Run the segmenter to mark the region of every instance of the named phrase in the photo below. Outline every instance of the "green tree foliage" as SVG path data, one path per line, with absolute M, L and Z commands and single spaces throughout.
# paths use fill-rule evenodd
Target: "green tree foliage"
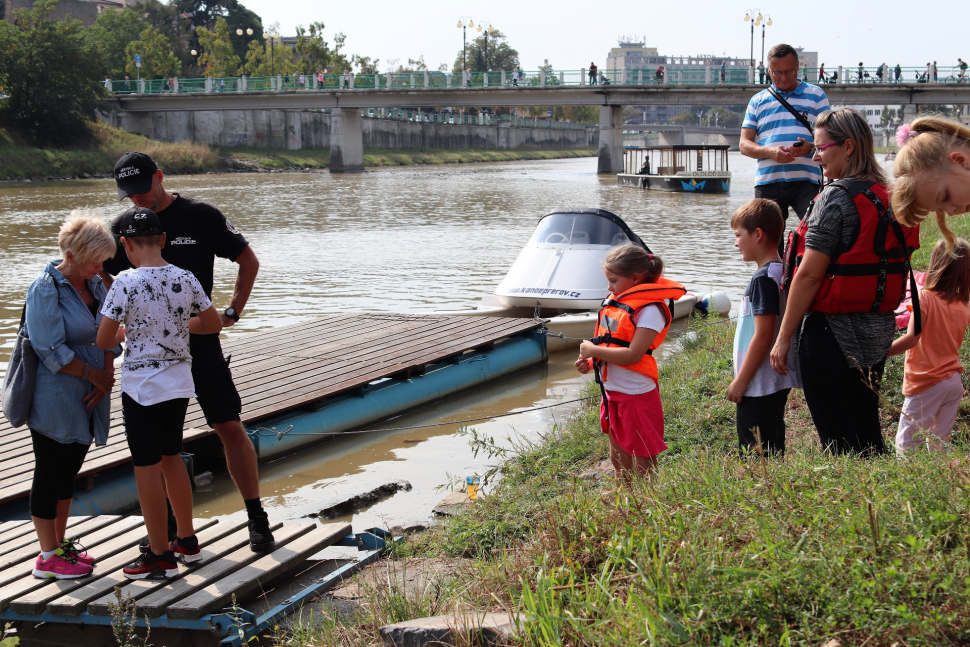
M 240 63 L 240 59 L 236 54 L 229 37 L 229 29 L 226 19 L 220 16 L 216 19 L 215 30 L 211 31 L 202 26 L 196 28 L 199 44 L 201 48 L 199 63 L 204 69 L 205 76 L 214 77 L 229 77 L 237 75 Z
M 38 144 L 61 144 L 85 138 L 91 134 L 86 122 L 95 118 L 95 112 L 106 92 L 102 84 L 106 70 L 99 47 L 88 37 L 87 31 L 79 21 L 51 20 L 51 15 L 58 4 L 58 0 L 40 0 L 30 9 L 20 9 L 15 14 L 15 22 L 0 21 L 0 85 L 9 96 L 0 107 L 0 122 Z
M 152 26 L 168 40 L 171 50 L 185 69 L 194 65 L 190 49 L 199 49 L 191 21 L 183 16 L 174 5 L 164 3 L 159 0 L 144 0 L 137 9 L 148 24 Z
M 670 119 L 670 123 L 676 125 L 698 125 L 698 118 L 694 111 L 687 109 L 680 114 Z
M 294 62 L 293 49 L 275 41 L 271 43 L 271 39 L 265 39 L 262 44 L 255 41 L 250 43 L 246 58 L 245 71 L 250 76 L 261 77 L 292 74 L 297 70 Z
M 566 119 L 575 123 L 598 123 L 599 119 L 599 106 L 565 106 L 563 110 Z
M 99 15 L 94 25 L 89 28 L 90 37 L 96 42 L 103 56 L 107 69 L 107 75 L 113 79 L 119 79 L 124 76 L 127 59 L 126 49 L 128 44 L 139 39 L 142 32 L 148 26 L 139 13 L 129 7 L 121 11 L 105 11 Z
M 129 43 L 126 49 L 127 60 L 126 73 L 133 78 L 138 74 L 142 78 L 154 79 L 170 76 L 177 76 L 181 74 L 181 64 L 172 51 L 167 37 L 154 27 L 149 25 L 141 34 L 140 40 Z M 135 60 L 135 54 L 140 54 L 142 58 L 142 64 L 140 74 L 136 67 Z
M 495 29 L 490 33 L 481 35 L 468 43 L 465 54 L 469 70 L 476 72 L 490 70 L 500 71 L 505 70 L 511 72 L 520 64 L 518 51 L 513 48 L 507 43 L 505 35 L 499 29 Z M 462 52 L 458 52 L 452 73 L 459 74 L 462 69 Z M 486 57 L 486 37 L 487 39 L 487 60 Z
M 351 61 L 352 65 L 356 68 L 359 74 L 377 74 L 379 70 L 379 59 L 372 59 L 368 56 L 353 55 Z
M 263 38 L 263 30 L 261 18 L 236 0 L 173 0 L 172 7 L 179 13 L 188 17 L 190 24 L 188 43 L 189 49 L 202 45 L 198 40 L 197 28 L 202 27 L 211 31 L 215 29 L 218 17 L 224 18 L 228 27 L 229 38 L 236 54 L 241 60 L 248 51 L 248 43 L 252 41 L 261 42 Z M 252 36 L 245 33 L 249 27 L 254 31 Z M 241 36 L 236 33 L 239 28 L 244 32 Z
M 351 68 L 351 63 L 341 51 L 345 41 L 345 35 L 341 33 L 336 34 L 334 45 L 332 49 L 323 36 L 324 22 L 313 22 L 307 30 L 301 25 L 296 28 L 297 43 L 295 49 L 298 59 L 296 65 L 299 72 L 310 74 L 331 68 L 339 73 Z

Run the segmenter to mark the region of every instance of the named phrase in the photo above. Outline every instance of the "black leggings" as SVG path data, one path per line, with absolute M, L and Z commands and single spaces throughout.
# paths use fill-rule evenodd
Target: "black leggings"
M 879 398 L 876 392 L 880 387 L 885 360 L 864 371 L 850 365 L 822 313 L 810 313 L 804 325 L 799 343 L 799 361 L 803 385 L 803 392 L 823 448 L 836 454 L 855 453 L 866 455 L 883 454 L 885 450 L 879 417 Z
M 72 499 L 74 495 L 75 479 L 83 463 L 89 448 L 88 444 L 74 442 L 64 444 L 31 429 L 31 438 L 33 446 L 35 465 L 29 503 L 30 512 L 32 516 L 42 519 L 52 520 L 56 518 L 58 501 Z

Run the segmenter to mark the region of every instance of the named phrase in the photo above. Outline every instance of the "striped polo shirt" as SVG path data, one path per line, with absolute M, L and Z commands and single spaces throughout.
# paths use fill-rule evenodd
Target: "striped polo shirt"
M 777 100 L 766 89 L 751 98 L 741 127 L 756 130 L 756 142 L 761 146 L 789 145 L 795 143 L 801 137 L 810 142 L 814 141 L 811 133 Z M 792 181 L 805 181 L 820 182 L 822 177 L 819 165 L 811 159 L 811 150 L 789 163 L 780 164 L 769 158 L 758 160 L 758 165 L 755 185 Z M 824 92 L 820 87 L 801 81 L 792 92 L 778 92 L 813 125 L 817 116 L 831 107 Z

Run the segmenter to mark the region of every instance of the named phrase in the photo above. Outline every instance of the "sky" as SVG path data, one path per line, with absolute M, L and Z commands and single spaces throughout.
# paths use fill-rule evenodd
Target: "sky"
M 328 42 L 337 31 L 346 34 L 345 53 L 377 57 L 383 72 L 393 58 L 404 64 L 423 55 L 430 69 L 447 62 L 450 68 L 462 46 L 462 30 L 456 26 L 461 16 L 469 16 L 476 24 L 487 21 L 505 34 L 510 45 L 518 50 L 523 70 L 535 70 L 547 58 L 556 70 L 588 68 L 591 60 L 602 68 L 610 48 L 616 47 L 619 35 L 636 35 L 667 56 L 710 54 L 748 58 L 751 40 L 750 24 L 742 20 L 748 9 L 759 9 L 775 23 L 766 29 L 765 50 L 780 42 L 819 52 L 819 62 L 829 67 L 864 64 L 915 67 L 937 59 L 940 69 L 970 57 L 970 40 L 966 28 L 970 7 L 965 0 L 929 0 L 925 4 L 892 0 L 881 2 L 846 1 L 794 2 L 756 5 L 700 0 L 581 2 L 570 0 L 539 2 L 499 0 L 477 3 L 421 2 L 410 0 L 375 0 L 309 3 L 304 0 L 241 0 L 244 5 L 262 17 L 264 26 L 279 21 L 281 35 L 294 35 L 296 25 L 324 22 Z M 755 32 L 755 56 L 760 61 L 761 27 Z M 479 33 L 468 30 L 469 40 Z

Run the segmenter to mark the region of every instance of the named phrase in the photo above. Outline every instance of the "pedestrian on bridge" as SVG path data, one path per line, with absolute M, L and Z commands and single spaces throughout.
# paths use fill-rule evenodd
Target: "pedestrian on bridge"
M 589 81 L 590 85 L 597 84 L 597 66 L 591 61 L 589 71 Z
M 773 85 L 750 99 L 742 125 L 740 149 L 745 156 L 758 160 L 755 188 L 755 197 L 773 200 L 780 206 L 783 218 L 787 219 L 789 207 L 793 209 L 800 220 L 805 216 L 809 203 L 818 193 L 822 176 L 819 164 L 812 160 L 813 126 L 816 117 L 830 108 L 825 92 L 819 87 L 798 79 L 799 64 L 797 51 L 788 44 L 779 44 L 769 50 L 768 69 Z
M 895 82 L 900 83 L 901 79 L 902 72 L 900 64 L 897 63 L 894 70 L 894 78 Z
M 765 68 L 763 64 L 763 61 L 759 61 L 758 69 L 759 75 L 759 83 L 764 85 L 765 81 Z

